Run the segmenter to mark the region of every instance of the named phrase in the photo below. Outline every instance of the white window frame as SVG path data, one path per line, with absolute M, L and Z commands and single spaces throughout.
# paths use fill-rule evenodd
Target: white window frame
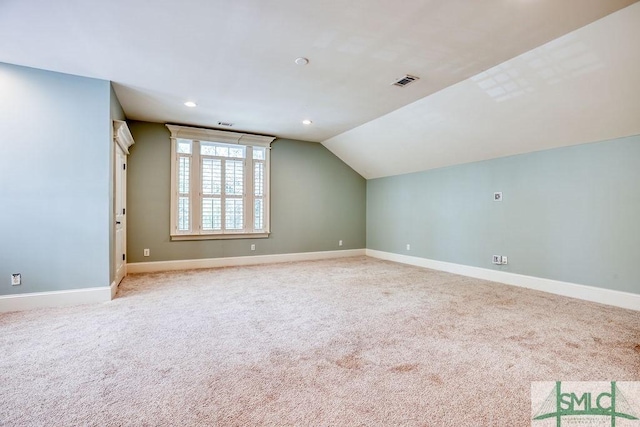
M 171 169 L 170 240 L 240 239 L 245 238 L 267 238 L 270 233 L 270 146 L 275 137 L 166 124 L 171 133 Z M 200 167 L 202 160 L 200 153 L 200 141 L 246 146 L 246 151 L 243 170 L 244 184 L 244 206 L 243 211 L 244 221 L 244 230 L 223 230 L 215 231 L 202 230 L 201 206 L 202 190 Z M 179 157 L 177 150 L 177 139 L 192 140 L 190 160 L 189 193 L 189 230 L 182 231 L 178 230 L 178 169 L 177 164 Z M 259 161 L 264 162 L 264 180 L 263 201 L 264 221 L 263 228 L 259 230 L 254 230 L 254 182 L 253 175 L 255 162 L 252 155 L 254 147 L 265 148 L 265 159 Z

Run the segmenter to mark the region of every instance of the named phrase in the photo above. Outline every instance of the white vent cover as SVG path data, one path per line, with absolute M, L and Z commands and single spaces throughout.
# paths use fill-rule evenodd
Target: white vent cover
M 400 87 L 404 87 L 413 82 L 419 79 L 419 77 L 410 75 L 406 75 L 391 84 Z

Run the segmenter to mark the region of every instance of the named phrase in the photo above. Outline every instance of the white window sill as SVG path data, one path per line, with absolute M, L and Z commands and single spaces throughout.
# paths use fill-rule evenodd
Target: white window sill
M 266 232 L 264 233 L 238 233 L 216 234 L 176 234 L 170 236 L 171 241 L 178 241 L 201 240 L 217 240 L 240 239 L 253 239 L 268 238 L 270 233 Z

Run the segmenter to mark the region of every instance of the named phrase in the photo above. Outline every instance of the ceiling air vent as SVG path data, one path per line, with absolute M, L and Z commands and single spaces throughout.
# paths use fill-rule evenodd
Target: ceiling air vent
M 218 124 L 220 126 L 232 127 L 234 123 L 226 122 L 219 121 Z
M 413 82 L 419 79 L 419 77 L 410 75 L 406 75 L 404 76 L 393 83 L 391 84 L 400 87 L 404 87 Z

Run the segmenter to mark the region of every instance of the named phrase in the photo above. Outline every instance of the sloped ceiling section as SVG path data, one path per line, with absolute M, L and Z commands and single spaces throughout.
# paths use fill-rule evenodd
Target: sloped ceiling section
M 558 147 L 640 134 L 640 2 L 628 7 L 479 74 L 323 142 L 323 144 L 367 179 L 394 175 Z

